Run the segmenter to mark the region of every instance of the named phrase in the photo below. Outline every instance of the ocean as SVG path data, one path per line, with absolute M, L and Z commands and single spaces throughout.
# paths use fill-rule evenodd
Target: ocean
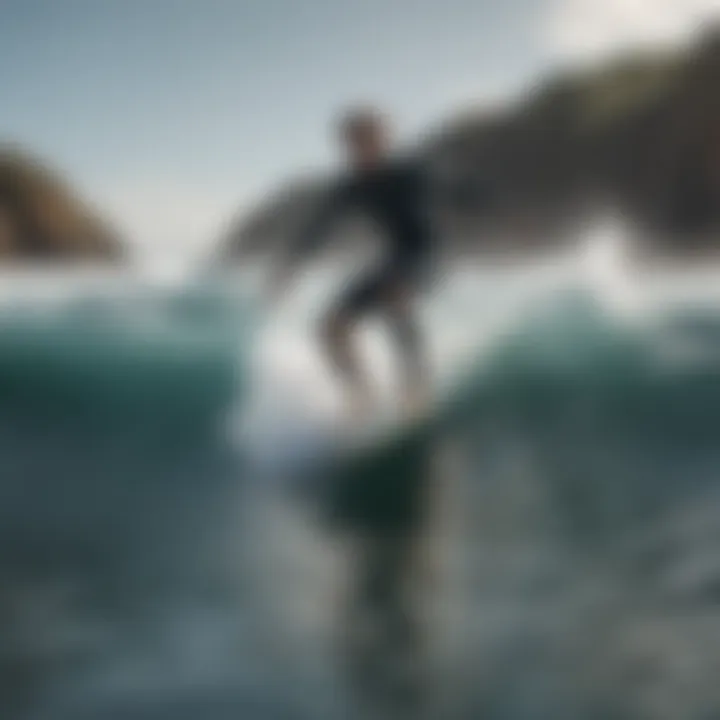
M 335 268 L 304 275 L 292 297 L 272 315 L 258 303 L 258 278 L 250 271 L 216 281 L 161 282 L 111 274 L 8 278 L 0 302 L 0 714 L 9 720 L 202 720 L 348 717 L 344 681 L 333 643 L 334 594 L 348 568 L 344 544 L 324 521 L 325 485 L 315 483 L 343 435 L 339 398 L 313 343 L 313 321 L 343 278 Z M 433 672 L 440 717 L 498 720 L 603 718 L 707 720 L 720 716 L 720 489 L 720 317 L 718 269 L 634 277 L 595 260 L 589 265 L 559 258 L 527 267 L 462 267 L 449 271 L 421 309 L 437 384 L 433 414 L 418 426 L 404 427 L 393 420 L 393 362 L 379 326 L 363 330 L 362 347 L 377 379 L 383 430 L 345 463 L 376 482 L 392 475 L 409 441 L 427 448 L 450 444 L 455 464 L 442 477 L 449 501 L 435 539 L 443 557 L 441 578 L 435 588 Z

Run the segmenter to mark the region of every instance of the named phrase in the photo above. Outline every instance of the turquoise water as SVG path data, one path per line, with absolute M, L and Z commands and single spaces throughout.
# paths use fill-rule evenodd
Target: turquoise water
M 240 280 L 226 286 L 152 287 L 131 284 L 43 294 L 20 292 L 0 308 L 0 575 L 3 579 L 3 667 L 24 669 L 2 692 L 18 718 L 216 718 L 337 717 L 336 668 L 327 648 L 332 589 L 343 559 L 325 525 L 329 486 L 305 481 L 332 445 L 337 408 L 311 339 L 311 322 L 333 284 L 311 277 L 270 323 Z M 443 670 L 458 717 L 517 718 L 654 717 L 652 707 L 672 704 L 681 692 L 690 713 L 666 717 L 707 718 L 720 707 L 713 677 L 720 617 L 716 608 L 720 448 L 720 315 L 712 299 L 682 299 L 670 284 L 654 286 L 640 312 L 626 313 L 571 275 L 507 271 L 452 277 L 423 308 L 440 386 L 435 412 L 417 427 L 394 429 L 331 471 L 330 480 L 352 475 L 369 491 L 354 499 L 345 523 L 392 503 L 392 482 L 414 458 L 450 440 L 461 462 L 453 477 L 451 519 L 441 539 L 450 549 L 445 594 Z M 380 332 L 370 328 L 364 344 L 383 384 L 393 382 Z M 690 679 L 677 663 L 695 668 Z

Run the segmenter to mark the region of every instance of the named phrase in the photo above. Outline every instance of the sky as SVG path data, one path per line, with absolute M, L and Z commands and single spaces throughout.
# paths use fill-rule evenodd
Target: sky
M 330 165 L 334 157 L 329 125 L 340 107 L 357 102 L 374 102 L 391 114 L 402 137 L 410 139 L 454 111 L 518 93 L 558 62 L 578 62 L 603 56 L 627 44 L 673 38 L 690 31 L 699 19 L 720 9 L 718 0 L 319 0 L 0 0 L 0 140 L 18 142 L 66 173 L 84 195 L 95 201 L 141 251 L 158 255 L 205 250 L 233 217 L 293 174 Z

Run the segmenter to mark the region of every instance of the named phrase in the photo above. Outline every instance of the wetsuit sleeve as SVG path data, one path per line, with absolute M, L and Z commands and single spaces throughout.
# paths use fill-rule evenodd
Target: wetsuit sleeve
M 312 214 L 303 224 L 299 232 L 291 244 L 289 252 L 289 258 L 293 263 L 300 260 L 317 249 L 327 237 L 337 221 L 346 210 L 350 200 L 350 190 L 348 185 L 340 184 L 331 190 Z

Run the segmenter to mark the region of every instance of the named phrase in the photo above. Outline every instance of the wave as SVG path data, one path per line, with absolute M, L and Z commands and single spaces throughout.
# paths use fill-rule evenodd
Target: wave
M 464 595 L 455 601 L 454 654 L 447 671 L 459 717 L 517 718 L 646 717 L 649 693 L 678 715 L 712 716 L 720 705 L 715 683 L 717 605 L 720 495 L 717 485 L 720 451 L 715 432 L 720 420 L 719 312 L 708 306 L 682 307 L 629 321 L 615 315 L 584 293 L 555 296 L 513 325 L 482 358 L 477 358 L 430 419 L 389 435 L 375 446 L 340 461 L 331 472 L 326 508 L 336 528 L 363 533 L 403 531 L 417 521 L 416 502 L 429 485 L 453 495 L 453 511 L 435 531 L 455 538 L 454 576 Z M 677 690 L 686 683 L 678 659 L 693 662 L 693 701 L 677 701 Z M 461 462 L 431 466 L 449 444 Z
M 128 596 L 152 575 L 155 589 L 169 578 L 193 575 L 183 550 L 202 540 L 202 526 L 219 494 L 242 471 L 223 435 L 224 419 L 234 405 L 242 402 L 247 383 L 246 360 L 254 322 L 251 305 L 218 289 L 197 287 L 180 290 L 132 290 L 105 295 L 92 294 L 46 303 L 20 302 L 0 308 L 0 572 L 3 576 L 66 575 L 92 577 L 108 586 L 125 583 Z
M 470 620 L 457 631 L 458 658 L 450 669 L 463 718 L 602 717 L 641 717 L 642 692 L 621 678 L 642 677 L 643 649 L 622 643 L 637 628 L 671 634 L 648 681 L 660 693 L 673 688 L 675 650 L 696 654 L 699 678 L 711 677 L 714 659 L 691 648 L 678 606 L 717 622 L 713 603 L 720 567 L 707 559 L 717 555 L 717 469 L 720 465 L 720 363 L 716 363 L 720 318 L 714 307 L 698 306 L 631 320 L 618 317 L 583 292 L 554 296 L 509 326 L 482 356 L 474 358 L 427 420 L 393 431 L 354 452 L 332 457 L 313 504 L 341 530 L 404 531 L 419 521 L 421 490 L 453 476 L 456 507 L 451 529 L 465 558 L 458 571 Z M 252 306 L 214 290 L 199 289 L 83 298 L 43 308 L 14 306 L 0 311 L 0 569 L 6 590 L 30 579 L 35 596 L 47 596 L 57 578 L 72 578 L 81 594 L 62 608 L 81 625 L 101 615 L 107 635 L 85 646 L 78 662 L 59 679 L 64 688 L 49 698 L 69 716 L 108 717 L 119 708 L 190 707 L 209 712 L 226 698 L 234 710 L 260 697 L 254 717 L 262 718 L 306 695 L 319 701 L 332 695 L 332 680 L 314 678 L 310 694 L 299 667 L 314 673 L 315 654 L 302 644 L 297 667 L 280 669 L 244 627 L 263 621 L 287 630 L 293 623 L 272 616 L 277 603 L 301 607 L 304 595 L 293 579 L 322 555 L 317 544 L 304 551 L 302 531 L 288 519 L 298 508 L 266 514 L 243 489 L 262 481 L 225 440 L 222 428 L 226 413 L 247 395 L 249 353 L 257 321 Z M 269 550 L 271 537 L 294 550 L 286 580 L 277 579 L 281 565 Z M 457 451 L 459 471 L 429 469 L 447 442 Z M 716 682 L 697 680 L 699 704 L 716 709 L 706 697 Z M 132 618 L 142 617 L 136 638 L 119 637 Z M 175 676 L 169 654 L 188 661 Z M 147 670 L 141 679 L 131 669 L 140 661 Z M 20 628 L 33 626 L 22 610 Z
M 378 493 L 371 512 L 381 513 L 395 495 L 405 493 L 398 465 L 406 464 L 410 476 L 418 474 L 414 467 L 447 437 L 472 449 L 471 473 L 477 483 L 499 482 L 498 455 L 531 458 L 531 482 L 556 492 L 554 508 L 577 533 L 604 539 L 667 506 L 674 499 L 713 482 L 720 459 L 715 430 L 720 420 L 720 371 L 716 343 L 720 318 L 710 307 L 679 309 L 675 314 L 629 322 L 614 315 L 588 294 L 574 293 L 550 299 L 504 332 L 490 350 L 469 367 L 427 421 L 404 431 L 399 429 L 357 459 L 345 460 L 341 473 L 360 477 L 346 483 L 366 498 Z M 345 510 L 356 513 L 361 501 L 352 493 Z
M 160 295 L 119 299 L 85 298 L 63 307 L 0 313 L 0 413 L 36 417 L 40 415 L 87 424 L 87 430 L 98 429 L 93 423 L 126 423 L 129 427 L 139 422 L 143 432 L 162 429 L 168 423 L 191 420 L 198 429 L 238 387 L 238 351 L 247 317 L 229 307 L 220 296 Z

